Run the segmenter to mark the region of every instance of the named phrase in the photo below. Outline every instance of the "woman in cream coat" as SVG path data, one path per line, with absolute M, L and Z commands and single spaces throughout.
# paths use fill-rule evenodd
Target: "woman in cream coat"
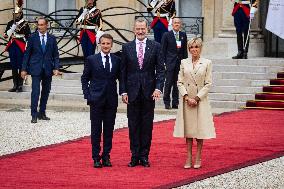
M 187 150 L 187 159 L 184 168 L 191 168 L 192 164 L 192 149 L 193 139 L 195 138 L 197 142 L 197 150 L 194 167 L 196 169 L 201 167 L 201 154 L 203 143 L 203 139 L 208 139 L 216 137 L 212 114 L 210 105 L 208 99 L 208 95 L 210 88 L 212 84 L 212 63 L 210 60 L 200 57 L 200 55 L 202 48 L 202 40 L 199 38 L 194 38 L 188 42 L 188 49 L 191 55 L 192 56 L 181 61 L 180 71 L 178 78 L 178 86 L 180 94 L 181 95 L 179 104 L 180 104 L 177 115 L 176 122 L 174 130 L 174 137 L 181 137 L 186 138 Z

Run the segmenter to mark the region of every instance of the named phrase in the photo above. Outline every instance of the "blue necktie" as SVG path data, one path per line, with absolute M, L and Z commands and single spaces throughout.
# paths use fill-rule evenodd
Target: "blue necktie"
M 105 68 L 108 74 L 109 71 L 110 73 L 110 67 L 109 56 L 107 55 L 105 56 L 106 60 L 105 64 Z
M 42 35 L 41 44 L 42 51 L 45 52 L 45 48 L 46 46 L 44 38 L 44 35 Z

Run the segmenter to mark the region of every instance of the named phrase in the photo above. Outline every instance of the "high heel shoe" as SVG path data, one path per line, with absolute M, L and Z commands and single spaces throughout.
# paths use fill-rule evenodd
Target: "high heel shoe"
M 185 169 L 188 169 L 192 167 L 191 159 L 187 159 L 187 160 L 184 166 Z
M 198 169 L 201 168 L 201 159 L 197 160 L 196 159 L 195 163 L 193 167 L 194 169 Z

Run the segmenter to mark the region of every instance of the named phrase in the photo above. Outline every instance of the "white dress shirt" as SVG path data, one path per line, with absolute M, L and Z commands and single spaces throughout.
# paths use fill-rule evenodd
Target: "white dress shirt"
M 105 68 L 105 64 L 106 60 L 105 56 L 109 55 L 107 56 L 109 56 L 110 70 L 111 73 L 112 65 L 110 53 L 106 54 L 101 51 L 102 60 L 104 68 Z
M 139 52 L 140 42 L 142 42 L 143 50 L 143 59 L 144 57 L 146 47 L 146 43 L 147 39 L 146 37 L 143 41 L 139 41 L 136 37 L 136 41 L 135 39 L 136 43 L 136 48 L 137 56 L 138 58 Z
M 44 36 L 44 40 L 46 45 L 47 39 L 47 32 L 44 34 L 40 33 L 39 31 L 38 34 L 39 32 L 40 41 L 42 44 L 42 40 L 43 34 Z

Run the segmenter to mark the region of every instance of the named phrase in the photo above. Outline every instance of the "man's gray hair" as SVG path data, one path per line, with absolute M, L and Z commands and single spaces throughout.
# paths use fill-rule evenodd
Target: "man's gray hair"
M 138 23 L 146 22 L 144 23 L 146 23 L 146 27 L 148 27 L 148 23 L 147 20 L 141 17 L 140 17 L 135 20 L 135 24 Z

